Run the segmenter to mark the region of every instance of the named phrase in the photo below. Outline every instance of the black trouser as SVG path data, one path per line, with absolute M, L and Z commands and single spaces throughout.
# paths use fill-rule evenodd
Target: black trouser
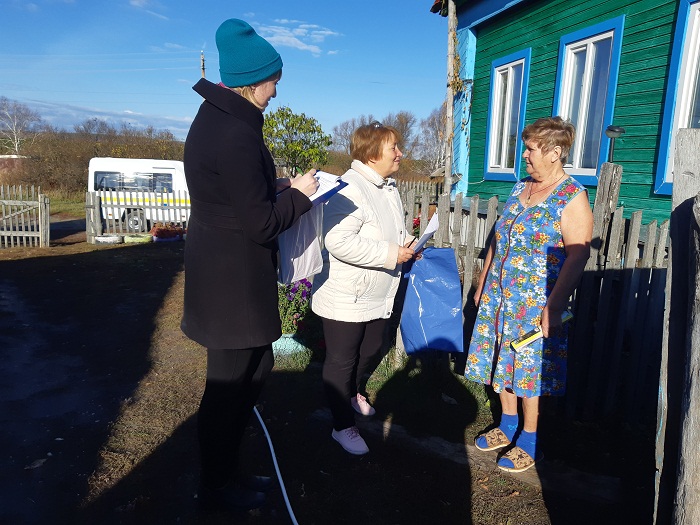
M 201 481 L 204 486 L 211 488 L 218 488 L 224 486 L 235 476 L 238 465 L 240 444 L 255 404 L 265 381 L 275 364 L 271 344 L 259 348 L 227 350 L 207 349 L 207 374 L 205 390 L 198 411 L 198 430 L 201 464 Z
M 385 330 L 387 319 L 381 319 L 359 323 L 344 322 L 322 318 L 326 351 L 322 374 L 326 393 L 333 418 L 334 430 L 341 430 L 355 425 L 355 414 L 349 400 L 359 392 L 364 395 L 364 377 L 372 373 L 378 364 L 384 344 Z

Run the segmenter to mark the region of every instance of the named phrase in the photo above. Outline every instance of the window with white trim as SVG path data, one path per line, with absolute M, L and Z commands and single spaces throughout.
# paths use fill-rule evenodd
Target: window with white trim
M 594 186 L 598 184 L 598 171 L 601 164 L 607 161 L 610 142 L 604 134 L 606 128 L 613 123 L 623 37 L 626 14 L 578 30 L 561 37 L 553 110 L 553 114 L 571 121 L 576 128 L 576 138 L 566 164 L 567 172 L 583 184 Z
M 700 3 L 696 0 L 680 0 L 675 32 L 666 98 L 664 106 L 655 192 L 661 194 L 672 194 L 672 189 L 676 136 L 679 129 L 686 128 L 700 128 Z
M 530 48 L 493 61 L 491 75 L 491 86 L 487 127 L 487 138 L 485 160 L 485 179 L 517 181 L 521 160 L 520 153 L 522 140 L 520 136 L 524 123 L 525 104 L 527 91 L 530 57 Z
M 572 43 L 566 46 L 563 80 L 560 103 L 560 116 L 566 120 L 570 120 L 575 127 L 577 136 L 566 164 L 581 174 L 594 175 L 597 169 L 604 130 L 604 113 L 609 81 L 613 38 L 613 30 L 605 33 Z
M 523 70 L 523 60 L 516 62 L 497 69 L 495 78 L 494 95 L 494 106 L 495 114 L 492 122 L 489 158 L 489 171 L 507 171 L 512 173 L 514 169 L 516 152 L 516 142 L 519 126 L 519 109 L 522 92 Z

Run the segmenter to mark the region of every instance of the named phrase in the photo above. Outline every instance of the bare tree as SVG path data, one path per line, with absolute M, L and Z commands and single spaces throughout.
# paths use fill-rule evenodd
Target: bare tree
M 0 148 L 11 153 L 9 154 L 20 155 L 23 147 L 28 144 L 33 143 L 39 133 L 42 120 L 39 114 L 31 109 L 27 106 L 16 101 L 9 100 L 5 97 L 0 97 Z
M 399 148 L 408 160 L 412 158 L 416 147 L 416 140 L 414 136 L 414 128 L 416 124 L 416 119 L 415 115 L 407 111 L 401 111 L 395 114 L 391 113 L 386 116 L 382 122 L 385 125 L 394 127 L 401 135 L 401 140 L 399 144 Z
M 332 137 L 332 149 L 336 151 L 341 151 L 347 154 L 350 154 L 350 148 L 352 133 L 360 126 L 368 124 L 376 120 L 371 114 L 369 115 L 365 115 L 345 121 L 333 128 Z
M 74 125 L 74 132 L 78 134 L 97 136 L 97 135 L 108 136 L 106 135 L 114 136 L 117 132 L 116 128 L 103 119 L 91 118 L 83 121 L 82 123 Z
M 445 166 L 446 156 L 446 142 L 445 138 L 446 128 L 446 106 L 444 102 L 440 108 L 434 109 L 426 119 L 422 120 L 420 125 L 421 131 L 418 147 L 418 154 L 421 159 L 425 161 L 430 174 Z

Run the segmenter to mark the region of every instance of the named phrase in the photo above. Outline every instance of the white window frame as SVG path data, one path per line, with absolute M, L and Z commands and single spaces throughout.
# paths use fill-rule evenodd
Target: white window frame
M 579 139 L 574 142 L 571 152 L 572 163 L 567 165 L 579 175 L 595 175 L 597 168 L 585 168 L 581 167 L 584 145 L 584 141 L 580 139 L 585 137 L 589 125 L 588 114 L 592 92 L 593 72 L 595 61 L 595 44 L 604 40 L 610 40 L 612 49 L 613 32 L 609 31 L 574 43 L 567 46 L 564 70 L 564 82 L 562 88 L 562 98 L 560 102 L 560 116 L 566 120 L 576 121 L 576 135 Z M 571 98 L 575 59 L 577 54 L 583 51 L 587 52 L 582 79 L 581 93 L 577 118 L 573 119 Z M 607 74 L 610 74 L 609 65 Z
M 700 12 L 700 0 L 681 0 L 679 8 L 669 71 L 669 79 L 664 108 L 655 189 L 655 193 L 671 195 L 672 191 L 676 136 L 679 129 L 688 127 L 692 99 L 697 82 L 700 82 Z
M 697 48 L 700 44 L 700 4 L 696 4 L 691 7 L 688 23 L 686 43 L 684 51 L 680 73 L 681 80 L 678 92 L 678 111 L 676 111 L 674 122 L 674 131 L 683 128 L 690 127 L 688 121 L 690 117 L 691 107 L 690 107 L 698 79 L 698 72 L 700 68 L 700 49 Z
M 523 128 L 527 95 L 531 50 L 527 49 L 498 59 L 492 63 L 489 109 L 487 127 L 487 139 L 485 151 L 485 179 L 492 180 L 512 181 L 517 180 L 520 169 L 522 144 L 521 133 Z M 512 110 L 518 111 L 517 118 L 513 156 L 513 167 L 507 167 L 504 162 L 507 157 L 509 139 L 508 135 L 509 123 L 513 116 Z M 513 70 L 518 66 L 522 67 L 520 86 L 515 86 Z M 514 108 L 515 97 L 519 95 L 518 105 Z M 505 95 L 502 91 L 505 86 Z
M 571 120 L 572 102 L 571 98 L 575 54 L 585 49 L 587 54 L 584 69 L 581 96 L 576 125 L 576 137 L 571 152 L 573 163 L 565 165 L 566 170 L 580 182 L 587 185 L 597 185 L 599 166 L 607 160 L 609 141 L 604 134 L 606 127 L 612 124 L 621 50 L 622 35 L 625 19 L 624 15 L 563 36 L 560 41 L 559 62 L 554 100 L 553 115 L 558 115 L 567 120 Z M 586 121 L 588 113 L 593 77 L 592 71 L 595 60 L 593 52 L 595 43 L 606 39 L 611 39 L 609 68 L 605 94 L 605 100 L 602 115 L 600 144 L 595 168 L 584 168 L 580 166 L 584 144 L 582 138 L 586 136 L 586 128 L 591 124 Z

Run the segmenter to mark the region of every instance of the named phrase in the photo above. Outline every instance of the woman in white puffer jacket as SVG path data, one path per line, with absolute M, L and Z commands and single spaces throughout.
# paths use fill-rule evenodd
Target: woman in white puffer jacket
M 414 257 L 414 251 L 407 247 L 414 238 L 406 233 L 404 213 L 399 194 L 391 175 L 398 171 L 402 154 L 398 146 L 400 135 L 395 128 L 375 122 L 355 129 L 351 141 L 351 154 L 354 159 L 349 170 L 341 177 L 348 185 L 326 203 L 323 210 L 324 264 L 321 273 L 314 277 L 312 310 L 322 318 L 326 348 L 326 356 L 323 368 L 324 385 L 333 417 L 333 438 L 348 452 L 359 455 L 369 451 L 355 424 L 355 412 L 371 416 L 374 411 L 363 392 L 359 392 L 363 376 L 373 372 L 383 345 L 386 325 L 391 314 L 401 275 L 401 264 Z

